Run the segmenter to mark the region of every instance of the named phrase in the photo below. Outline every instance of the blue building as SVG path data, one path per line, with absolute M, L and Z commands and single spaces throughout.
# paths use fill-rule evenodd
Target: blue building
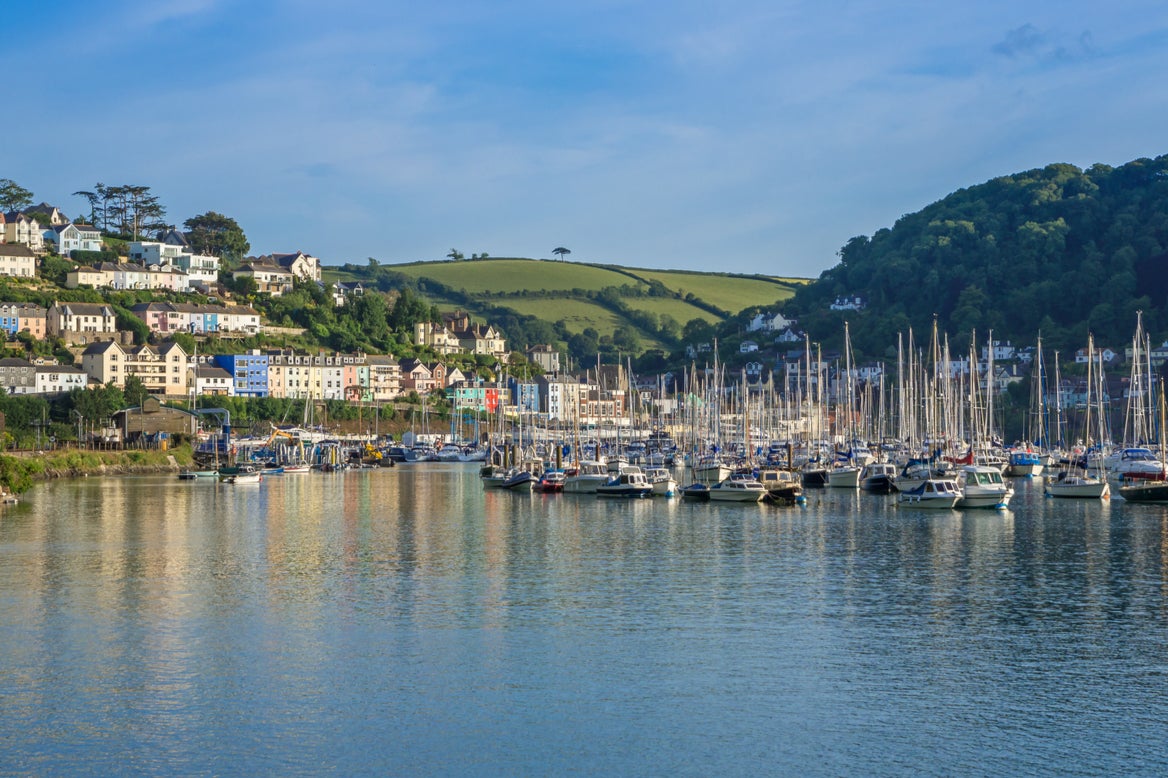
M 533 382 L 524 382 L 510 376 L 507 380 L 507 386 L 514 406 L 517 412 L 524 413 L 540 413 L 540 399 L 538 383 Z
M 259 353 L 249 353 L 236 355 L 215 355 L 214 363 L 225 370 L 233 377 L 235 396 L 246 397 L 269 397 L 268 374 L 268 355 Z

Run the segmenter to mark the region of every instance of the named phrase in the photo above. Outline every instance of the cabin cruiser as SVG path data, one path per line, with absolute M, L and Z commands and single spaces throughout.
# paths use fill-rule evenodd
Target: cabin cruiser
M 959 508 L 982 508 L 1005 509 L 1014 493 L 1013 487 L 1006 483 L 1000 470 L 994 466 L 982 465 L 965 465 L 959 470 L 957 482 L 963 493 L 956 505 Z
M 576 468 L 565 469 L 565 478 L 563 492 L 568 493 L 595 494 L 598 486 L 605 484 L 612 478 L 605 463 L 595 460 L 582 461 Z
M 761 482 L 751 476 L 741 476 L 735 475 L 717 484 L 709 489 L 709 500 L 714 501 L 743 502 L 759 502 L 766 498 L 768 492 Z
M 962 495 L 960 488 L 955 480 L 946 478 L 930 478 L 925 480 L 917 487 L 908 491 L 901 490 L 898 500 L 898 505 L 903 508 L 918 509 L 953 509 Z

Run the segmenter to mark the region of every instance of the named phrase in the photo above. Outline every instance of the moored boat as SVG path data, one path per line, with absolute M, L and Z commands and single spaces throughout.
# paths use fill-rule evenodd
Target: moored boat
M 799 474 L 788 469 L 767 467 L 759 470 L 757 477 L 760 483 L 762 483 L 770 498 L 781 501 L 794 503 L 803 499 L 803 487 Z
M 660 467 L 652 467 L 645 470 L 645 475 L 652 487 L 654 496 L 660 496 L 671 497 L 678 493 L 678 484 L 671 474 L 667 469 Z
M 767 492 L 762 483 L 752 477 L 741 476 L 729 478 L 717 484 L 709 489 L 709 500 L 714 501 L 743 502 L 760 502 L 767 496 Z
M 1014 493 L 1012 486 L 1005 482 L 1001 472 L 997 467 L 985 465 L 965 465 L 959 470 L 957 483 L 961 489 L 961 496 L 956 505 L 959 508 L 977 508 L 1006 509 Z
M 951 479 L 931 478 L 926 480 L 917 487 L 908 491 L 901 491 L 898 500 L 898 506 L 902 508 L 917 509 L 937 509 L 944 510 L 954 508 L 962 495 L 957 483 Z
M 898 469 L 895 464 L 884 462 L 874 462 L 865 466 L 861 474 L 860 487 L 865 491 L 875 494 L 891 494 L 897 490 L 896 482 Z
M 580 463 L 578 467 L 573 470 L 566 471 L 563 492 L 568 493 L 595 494 L 598 487 L 608 482 L 612 477 L 604 463 L 597 460 L 588 460 Z
M 652 496 L 652 486 L 646 478 L 644 473 L 637 467 L 627 466 L 607 482 L 596 489 L 597 497 L 631 497 L 635 498 Z
M 1168 503 L 1168 481 L 1162 480 L 1157 481 L 1149 480 L 1141 480 L 1139 481 L 1126 482 L 1118 488 L 1118 494 L 1126 501 L 1136 503 Z
M 544 493 L 558 493 L 563 491 L 566 477 L 562 470 L 549 470 L 544 472 L 535 485 L 535 490 Z

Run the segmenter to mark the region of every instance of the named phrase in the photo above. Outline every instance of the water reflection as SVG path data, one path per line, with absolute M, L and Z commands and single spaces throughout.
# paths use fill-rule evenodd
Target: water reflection
M 250 488 L 159 478 L 87 479 L 46 484 L 0 518 L 0 681 L 6 691 L 3 718 L 12 772 L 120 771 L 131 753 L 145 772 L 335 771 L 454 772 L 756 772 L 786 765 L 805 774 L 943 772 L 1161 773 L 1168 765 L 1160 730 L 1167 711 L 1161 681 L 1168 666 L 1168 511 L 1155 506 L 1045 500 L 1037 483 L 1020 482 L 1010 512 L 901 512 L 892 498 L 821 490 L 800 508 L 595 499 L 482 490 L 473 467 L 440 467 L 274 477 Z

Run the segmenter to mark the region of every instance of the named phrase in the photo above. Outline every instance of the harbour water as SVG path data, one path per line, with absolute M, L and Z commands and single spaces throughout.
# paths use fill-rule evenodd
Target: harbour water
M 249 487 L 155 477 L 81 479 L 42 484 L 0 517 L 0 774 L 190 775 L 286 774 L 955 775 L 1165 775 L 1168 769 L 1168 508 L 1043 499 L 1039 482 L 1020 482 L 1010 511 L 900 512 L 893 498 L 831 490 L 810 493 L 806 507 L 788 507 L 485 492 L 473 466 L 423 465 L 331 475 L 274 476 Z

